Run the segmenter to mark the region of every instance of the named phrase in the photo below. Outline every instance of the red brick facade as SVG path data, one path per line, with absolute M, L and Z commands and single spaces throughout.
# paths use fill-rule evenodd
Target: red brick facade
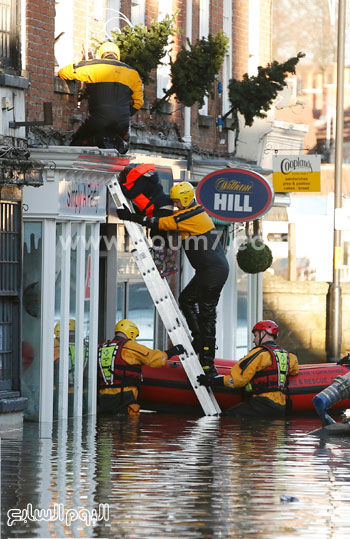
M 30 76 L 31 84 L 27 97 L 27 120 L 42 119 L 42 102 L 47 101 L 53 102 L 54 120 L 53 129 L 59 131 L 70 131 L 78 125 L 76 119 L 85 115 L 84 108 L 78 110 L 76 96 L 71 93 L 54 92 L 54 26 L 55 4 L 54 0 L 27 0 L 27 66 Z M 216 123 L 218 115 L 222 113 L 220 97 L 215 83 L 214 99 L 209 99 L 207 125 L 202 127 L 197 105 L 192 107 L 191 118 L 191 134 L 193 146 L 209 154 L 226 153 L 227 145 L 221 143 L 226 133 L 219 133 Z M 245 0 L 232 0 L 232 76 L 239 79 L 248 69 L 249 2 Z M 156 85 L 149 85 L 145 90 L 146 104 L 132 119 L 135 123 L 157 131 L 159 125 L 166 126 L 175 126 L 181 137 L 184 133 L 184 107 L 176 102 L 173 114 L 161 114 L 150 116 L 149 108 L 156 96 Z M 261 22 L 260 27 L 260 63 L 264 65 L 271 60 L 271 0 L 261 0 L 260 5 Z M 86 21 L 86 0 L 72 0 L 74 7 L 74 35 L 73 44 L 75 58 L 78 58 L 86 41 L 87 26 Z M 177 27 L 182 31 L 173 38 L 173 59 L 180 47 L 186 45 L 186 0 L 173 0 L 173 10 L 180 10 L 176 20 Z M 224 0 L 210 0 L 209 32 L 215 35 L 223 28 Z M 158 0 L 146 0 L 145 25 L 158 18 Z M 198 38 L 199 28 L 199 1 L 194 1 L 192 8 L 192 41 Z M 91 21 L 88 29 L 91 38 L 100 31 L 103 38 L 103 23 L 93 19 L 92 6 L 89 15 Z M 120 11 L 130 19 L 131 13 L 131 1 L 121 0 Z M 156 71 L 151 76 L 156 79 Z
M 27 95 L 27 120 L 41 120 L 43 112 L 43 102 L 48 101 L 52 101 L 54 89 L 53 69 L 54 63 L 54 30 L 55 0 L 30 0 L 27 4 L 26 23 L 27 45 L 26 49 L 27 61 L 27 67 L 30 83 Z

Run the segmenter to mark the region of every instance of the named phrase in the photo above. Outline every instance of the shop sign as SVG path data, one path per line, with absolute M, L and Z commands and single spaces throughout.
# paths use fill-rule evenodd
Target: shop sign
M 87 216 L 104 216 L 106 213 L 106 186 L 95 182 L 87 183 L 81 183 L 65 180 L 59 181 L 59 213 L 62 215 L 71 215 L 84 217 Z
M 272 157 L 273 171 L 273 185 L 275 192 L 320 192 L 320 185 L 321 155 L 276 155 Z
M 253 171 L 244 169 L 233 168 L 216 171 L 203 178 L 199 184 L 196 191 L 196 197 L 198 201 L 206 210 L 209 215 L 222 221 L 233 222 L 250 221 L 258 218 L 268 211 L 271 207 L 273 203 L 274 195 L 273 189 L 267 180 L 261 175 Z

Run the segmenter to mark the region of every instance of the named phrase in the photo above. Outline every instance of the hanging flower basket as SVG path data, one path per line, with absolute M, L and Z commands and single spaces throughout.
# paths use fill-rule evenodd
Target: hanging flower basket
M 271 266 L 273 259 L 271 250 L 262 240 L 258 239 L 250 240 L 248 240 L 240 245 L 236 256 L 239 267 L 246 273 L 254 274 L 266 271 Z

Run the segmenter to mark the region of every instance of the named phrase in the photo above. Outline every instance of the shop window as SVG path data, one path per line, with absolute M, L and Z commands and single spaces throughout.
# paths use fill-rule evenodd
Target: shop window
M 84 319 L 83 350 L 83 413 L 88 414 L 88 372 L 89 364 L 88 360 L 89 356 L 89 346 L 90 324 L 90 302 L 91 298 L 90 294 L 91 268 L 92 247 L 91 240 L 92 224 L 86 224 L 86 240 L 85 263 L 84 295 Z
M 134 322 L 139 327 L 139 336 L 137 340 L 138 342 L 151 348 L 153 347 L 154 337 L 154 306 L 153 301 L 143 280 L 135 283 L 129 283 L 128 298 L 128 318 Z
M 41 222 L 24 222 L 23 280 L 23 298 L 22 321 L 22 389 L 23 396 L 28 398 L 28 408 L 26 412 L 26 417 L 33 420 L 37 420 L 39 416 L 40 372 L 41 342 L 41 296 L 42 274 L 42 226 Z
M 8 68 L 18 70 L 19 68 L 19 48 L 18 17 L 17 6 L 19 3 L 15 0 L 1 0 L 0 3 L 0 68 L 4 69 Z
M 236 351 L 235 358 L 241 358 L 247 354 L 250 343 L 248 343 L 248 333 L 247 329 L 248 323 L 248 274 L 244 273 L 238 266 L 238 264 L 236 265 L 237 285 L 237 320 L 236 343 Z

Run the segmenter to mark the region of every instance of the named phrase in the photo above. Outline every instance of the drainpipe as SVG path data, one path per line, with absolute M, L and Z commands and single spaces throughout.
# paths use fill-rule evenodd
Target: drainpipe
M 334 211 L 334 238 L 333 261 L 333 280 L 329 289 L 329 329 L 328 352 L 328 360 L 335 362 L 340 358 L 342 337 L 342 290 L 340 280 L 341 250 L 341 231 L 337 226 L 336 220 L 337 213 L 341 211 L 342 205 L 342 181 L 343 147 L 344 105 L 344 65 L 345 31 L 346 0 L 339 0 L 338 11 L 338 32 L 337 55 L 337 79 L 336 124 L 335 157 L 335 188 Z
M 186 47 L 188 47 L 187 40 L 192 41 L 192 0 L 186 0 Z M 185 143 L 191 144 L 191 107 L 185 107 L 184 116 L 184 135 L 183 139 Z

